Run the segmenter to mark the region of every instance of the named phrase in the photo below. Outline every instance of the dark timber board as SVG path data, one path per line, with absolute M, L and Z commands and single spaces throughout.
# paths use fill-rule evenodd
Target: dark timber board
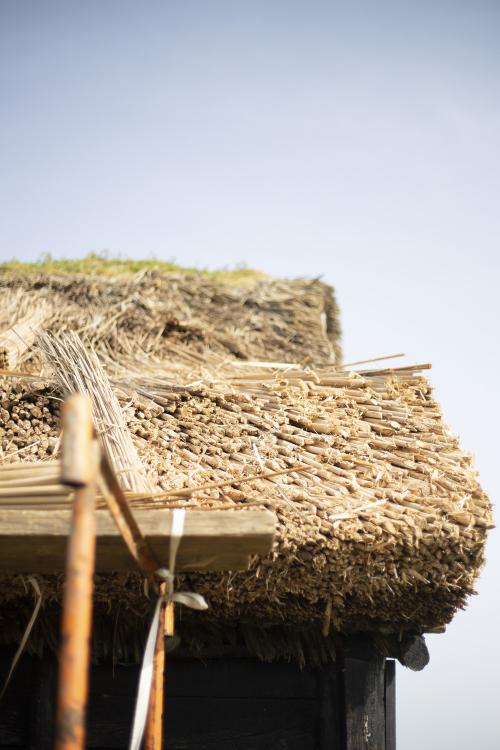
M 279 699 L 186 697 L 169 699 L 165 716 L 166 744 L 172 750 L 194 748 L 202 750 L 264 750 L 277 748 L 313 750 L 315 746 L 314 734 L 317 706 L 315 700 L 291 699 Z M 95 702 L 89 709 L 89 727 L 87 744 L 88 748 L 126 748 L 130 733 L 131 703 L 115 699 Z
M 276 663 L 264 663 L 251 659 L 212 659 L 208 660 L 192 659 L 175 659 L 167 657 L 166 683 L 165 687 L 167 699 L 171 697 L 254 698 L 294 698 L 315 699 L 317 694 L 317 673 L 309 669 L 300 670 L 293 664 L 280 662 Z M 111 694 L 117 696 L 125 696 L 135 692 L 138 679 L 138 667 L 117 667 L 114 672 L 106 667 L 96 666 L 92 672 L 90 688 L 91 695 Z
M 385 661 L 363 640 L 355 639 L 339 655 L 339 660 L 319 670 L 300 669 L 294 664 L 282 663 L 265 664 L 248 657 L 199 660 L 169 656 L 166 674 L 166 746 L 170 750 L 332 750 L 395 750 L 394 661 Z M 45 656 L 43 660 L 24 656 L 18 666 L 14 678 L 0 707 L 0 749 L 47 750 L 52 746 L 53 709 L 56 678 L 54 657 Z M 89 699 L 87 748 L 94 750 L 125 750 L 128 744 L 138 677 L 138 667 L 101 664 L 92 666 Z M 0 649 L 0 678 L 5 675 L 12 650 Z
M 344 655 L 344 684 L 345 718 L 346 722 L 345 731 L 345 750 L 380 750 L 386 748 L 385 727 L 385 700 L 384 657 L 380 655 L 369 642 L 355 642 L 346 648 Z
M 387 659 L 385 669 L 385 710 L 386 732 L 386 750 L 396 750 L 396 694 L 395 685 L 396 679 L 395 675 L 396 669 L 396 661 Z
M 29 739 L 28 735 L 27 718 L 29 722 L 30 709 L 26 694 L 27 687 L 33 683 L 34 666 L 31 660 L 23 659 L 19 663 L 6 692 L 0 703 L 0 746 L 25 747 Z M 4 683 L 10 663 L 10 656 L 14 652 L 10 651 L 7 658 L 0 659 L 0 686 Z
M 195 748 L 205 750 L 263 750 L 273 748 L 314 750 L 315 745 L 315 732 L 318 720 L 317 675 L 311 670 L 301 671 L 293 664 L 265 664 L 246 659 L 198 661 L 170 659 L 166 674 L 166 705 L 165 728 L 168 749 Z M 121 748 L 127 745 L 138 674 L 137 668 L 119 668 L 113 678 L 108 670 L 97 667 L 93 674 L 89 712 L 88 748 Z M 117 721 L 111 721 L 109 717 L 122 717 Z
M 343 720 L 341 708 L 343 703 L 341 686 L 342 676 L 339 671 L 342 667 L 338 664 L 328 664 L 317 673 L 318 687 L 318 705 L 320 718 L 318 729 L 318 738 L 317 746 L 318 750 L 335 750 L 342 747 L 343 729 Z

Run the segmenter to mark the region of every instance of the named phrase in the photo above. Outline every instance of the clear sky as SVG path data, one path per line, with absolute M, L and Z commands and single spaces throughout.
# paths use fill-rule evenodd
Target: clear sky
M 499 322 L 500 144 L 500 4 L 498 0 L 303 2 L 216 0 L 0 0 L 0 258 L 35 259 L 42 253 L 71 257 L 102 249 L 129 257 L 152 256 L 215 268 L 242 263 L 279 275 L 321 275 L 336 286 L 343 315 L 346 360 L 406 351 L 411 361 L 433 361 L 432 377 L 446 417 L 467 448 L 475 452 L 483 483 L 494 499 L 499 496 L 499 352 L 495 337 Z M 422 674 L 398 671 L 398 730 L 400 750 L 493 750 L 500 747 L 497 698 L 500 661 L 498 646 L 500 540 L 496 532 L 491 535 L 488 564 L 479 584 L 479 593 L 442 636 L 430 636 L 431 664 Z

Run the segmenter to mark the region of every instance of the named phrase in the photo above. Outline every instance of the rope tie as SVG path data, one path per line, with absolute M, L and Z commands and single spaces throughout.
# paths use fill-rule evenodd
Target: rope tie
M 166 592 L 158 597 L 147 639 L 142 663 L 135 709 L 131 740 L 128 750 L 140 750 L 147 717 L 152 682 L 154 655 L 160 619 L 162 605 L 172 601 L 197 610 L 206 610 L 208 605 L 203 596 L 194 592 L 186 591 L 175 592 L 174 587 L 176 557 L 184 530 L 185 509 L 173 509 L 170 543 L 169 568 L 161 568 L 156 571 L 156 576 L 166 583 Z

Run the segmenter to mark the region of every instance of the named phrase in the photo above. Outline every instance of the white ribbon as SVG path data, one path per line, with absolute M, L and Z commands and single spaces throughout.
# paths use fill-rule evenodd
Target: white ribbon
M 206 610 L 208 605 L 202 596 L 193 592 L 180 592 L 174 593 L 174 584 L 175 564 L 178 550 L 184 529 L 185 509 L 174 509 L 173 513 L 170 540 L 169 569 L 161 568 L 155 574 L 167 583 L 167 593 L 158 597 L 146 643 L 141 670 L 131 738 L 129 750 L 140 750 L 146 722 L 149 704 L 153 673 L 154 655 L 160 621 L 161 606 L 165 602 L 173 601 L 196 610 Z

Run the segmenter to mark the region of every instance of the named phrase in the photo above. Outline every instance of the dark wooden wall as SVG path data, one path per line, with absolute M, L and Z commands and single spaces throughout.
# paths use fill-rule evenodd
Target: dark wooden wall
M 369 644 L 357 642 L 346 648 L 337 662 L 319 670 L 299 669 L 295 664 L 281 663 L 266 664 L 249 657 L 230 657 L 202 660 L 190 658 L 169 657 L 166 678 L 166 747 L 170 750 L 365 750 L 395 750 L 394 663 L 379 656 Z M 52 743 L 51 733 L 56 679 L 56 665 L 53 656 L 41 659 L 25 656 L 21 661 L 0 707 L 0 748 L 48 750 Z M 87 747 L 96 750 L 126 749 L 128 743 L 138 677 L 138 666 L 113 666 L 104 664 L 92 667 L 88 716 Z M 0 657 L 0 680 L 5 675 L 11 653 L 4 650 Z

